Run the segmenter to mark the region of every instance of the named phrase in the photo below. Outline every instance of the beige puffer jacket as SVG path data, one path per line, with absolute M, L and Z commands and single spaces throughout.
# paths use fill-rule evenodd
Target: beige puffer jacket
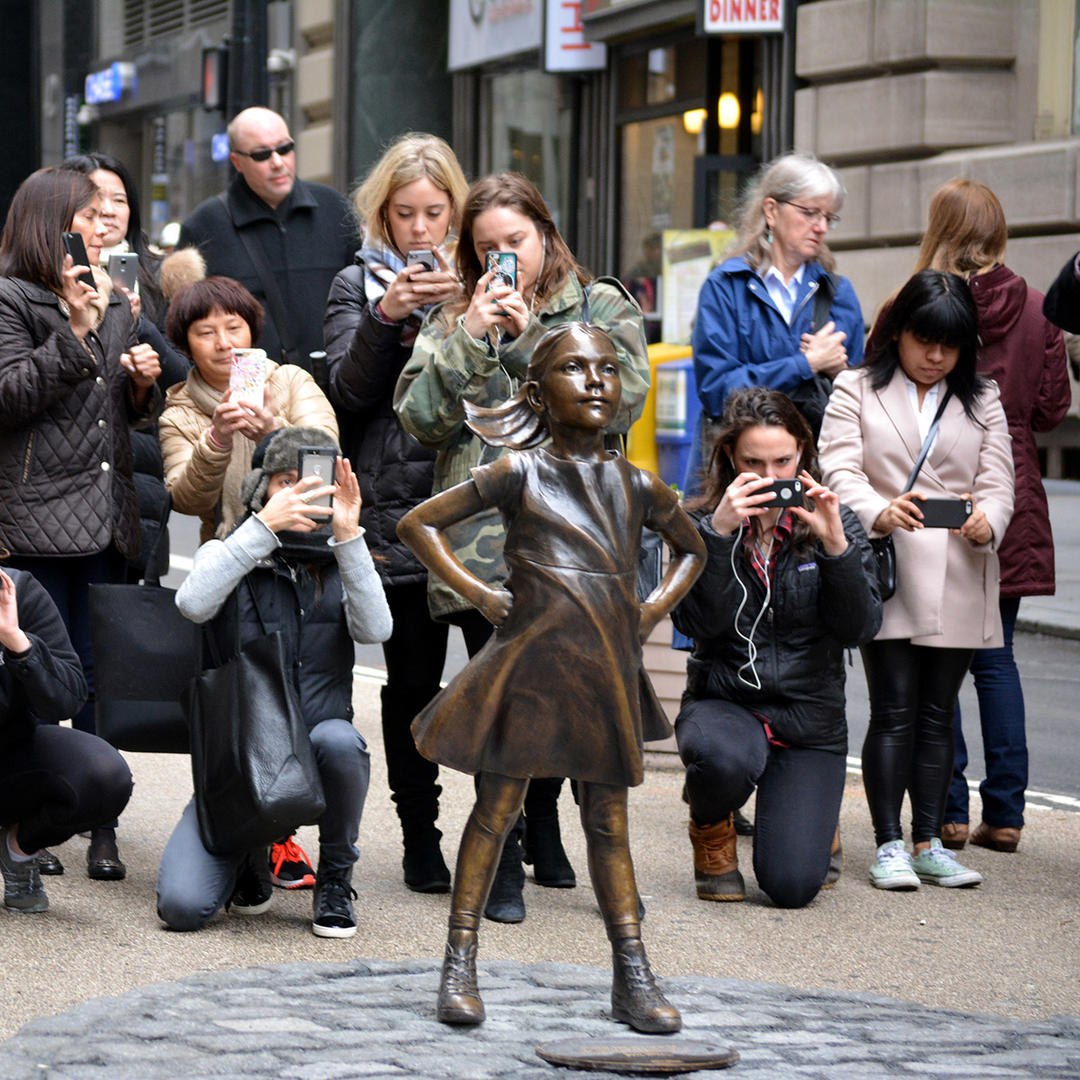
M 240 484 L 249 470 L 255 443 L 243 435 L 235 435 L 231 450 L 220 450 L 209 439 L 213 409 L 222 394 L 209 387 L 194 368 L 186 381 L 169 389 L 159 425 L 166 485 L 177 511 L 201 517 L 200 543 L 226 536 L 244 514 L 239 498 Z M 338 424 L 332 407 L 312 376 L 299 366 L 267 363 L 271 408 L 282 426 L 318 427 L 338 440 Z

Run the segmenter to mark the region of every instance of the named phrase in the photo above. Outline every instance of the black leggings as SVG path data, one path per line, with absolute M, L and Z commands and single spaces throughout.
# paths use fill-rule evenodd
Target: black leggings
M 132 791 L 132 777 L 123 757 L 105 741 L 83 731 L 51 725 L 39 725 L 27 741 L 4 751 L 0 765 L 0 825 L 18 824 L 18 842 L 23 851 L 31 853 L 43 847 L 62 843 L 75 834 L 114 821 L 126 805 Z
M 917 844 L 940 836 L 952 770 L 954 749 L 953 716 L 960 687 L 971 661 L 973 650 L 919 646 L 904 638 L 871 642 L 861 647 L 870 698 L 870 722 L 862 753 L 865 785 L 877 846 L 903 837 L 899 815 L 905 790 L 909 790 L 912 809 L 912 842 Z

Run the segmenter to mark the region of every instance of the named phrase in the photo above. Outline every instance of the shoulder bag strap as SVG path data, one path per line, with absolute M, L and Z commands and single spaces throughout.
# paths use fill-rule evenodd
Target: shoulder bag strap
M 153 546 L 147 554 L 146 565 L 147 573 L 143 580 L 144 585 L 157 587 L 161 585 L 160 576 L 156 571 L 158 553 L 164 536 L 167 536 L 168 522 L 172 506 L 171 494 L 166 493 L 163 509 L 158 524 L 158 531 Z
M 824 273 L 818 282 L 818 287 L 813 302 L 811 324 L 811 333 L 816 332 L 829 320 L 832 304 L 835 297 L 837 286 L 836 276 L 830 273 Z
M 941 418 L 952 393 L 951 389 L 947 388 L 944 396 L 938 407 L 931 425 L 923 442 L 919 456 L 904 488 L 905 492 L 912 490 L 914 484 L 926 459 L 939 427 Z
M 298 362 L 294 340 L 282 296 L 275 277 L 270 268 L 261 245 L 246 229 L 240 228 L 233 222 L 235 232 L 252 262 L 261 282 L 271 316 L 277 329 L 282 351 L 280 359 L 282 363 Z M 231 221 L 233 221 L 226 196 L 223 192 L 218 197 L 222 202 Z

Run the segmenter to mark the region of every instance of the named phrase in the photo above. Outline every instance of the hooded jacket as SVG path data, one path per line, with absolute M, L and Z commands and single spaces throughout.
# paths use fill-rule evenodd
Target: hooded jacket
M 1054 547 L 1046 495 L 1041 474 L 1034 432 L 1051 431 L 1064 417 L 1072 400 L 1062 333 L 1042 315 L 1043 296 L 1005 266 L 1001 264 L 982 274 L 974 275 L 968 280 L 978 310 L 979 348 L 978 370 L 998 382 L 1010 434 L 1015 471 L 1015 497 L 1013 517 L 998 552 L 1001 570 L 1000 595 L 1004 598 L 1053 594 L 1055 590 Z

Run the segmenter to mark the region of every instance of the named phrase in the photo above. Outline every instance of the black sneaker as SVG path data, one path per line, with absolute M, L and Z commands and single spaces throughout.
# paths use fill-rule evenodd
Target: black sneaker
M 346 878 L 327 875 L 317 877 L 313 900 L 313 932 L 316 936 L 332 938 L 347 938 L 356 934 L 357 926 L 352 900 L 358 896 Z
M 246 854 L 238 870 L 236 883 L 231 897 L 225 908 L 237 914 L 248 915 L 258 915 L 264 913 L 271 905 L 273 893 L 266 850 L 260 848 Z
M 15 861 L 11 857 L 8 845 L 8 827 L 0 828 L 0 868 L 4 882 L 4 903 L 7 908 L 24 913 L 41 913 L 48 909 L 48 898 L 42 885 L 37 864 L 34 858 L 23 861 Z

